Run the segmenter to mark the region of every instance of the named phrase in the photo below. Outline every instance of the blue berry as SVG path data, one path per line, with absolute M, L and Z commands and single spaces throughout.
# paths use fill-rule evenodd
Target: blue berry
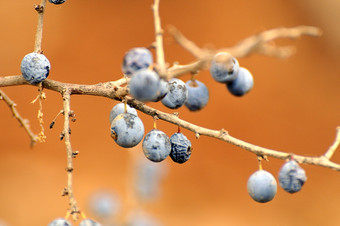
M 146 102 L 147 101 L 151 101 L 157 98 L 157 97 L 159 93 L 160 83 L 160 79 L 157 73 L 154 71 L 146 69 L 142 69 L 142 70 L 137 71 L 132 77 L 129 83 L 130 93 L 134 98 L 140 101 Z
M 182 80 L 176 78 L 172 78 L 169 82 L 169 91 L 161 101 L 165 106 L 172 109 L 176 109 L 180 107 L 184 104 L 188 97 L 188 90 L 185 84 Z
M 49 226 L 71 226 L 72 224 L 70 222 L 63 218 L 58 218 L 54 220 L 47 225 Z
M 126 53 L 123 59 L 123 61 L 122 70 L 125 75 L 130 76 L 134 73 L 141 69 L 145 69 L 149 67 L 153 62 L 153 58 L 151 52 L 147 49 L 143 47 L 138 47 L 130 50 Z
M 97 217 L 103 219 L 108 219 L 116 215 L 117 215 L 120 210 L 120 202 L 118 198 L 115 193 L 104 190 L 100 191 L 98 191 L 94 193 L 90 196 L 89 203 L 88 203 L 90 211 Z
M 119 115 L 120 114 L 124 113 L 125 108 L 124 103 L 119 103 L 117 104 L 111 109 L 110 114 L 110 124 L 111 124 L 115 117 Z M 137 111 L 133 108 L 128 105 L 126 106 L 127 108 L 127 112 L 132 114 L 138 116 L 137 113 Z
M 91 219 L 87 218 L 87 219 L 82 220 L 79 225 L 80 226 L 101 226 L 101 224 Z
M 42 54 L 37 53 L 33 52 L 28 54 L 24 56 L 23 60 L 21 62 L 21 71 L 23 76 L 29 83 L 33 84 L 37 84 L 43 81 L 48 77 L 50 70 L 50 63 L 48 59 Z
M 272 200 L 276 194 L 277 190 L 277 183 L 273 175 L 268 172 L 264 170 L 258 170 L 250 176 L 249 180 L 248 178 L 247 188 L 249 195 L 256 201 L 262 203 L 264 203 Z
M 160 80 L 159 87 L 157 94 L 152 100 L 154 102 L 160 101 L 162 99 L 166 96 L 169 91 L 169 84 L 166 80 L 161 78 Z
M 190 80 L 186 82 L 186 86 L 188 90 L 188 98 L 185 103 L 185 106 L 191 111 L 196 111 L 200 110 L 204 107 L 205 107 L 208 102 L 209 98 L 209 93 L 208 89 L 205 85 L 205 84 L 197 80 Z
M 290 193 L 294 193 L 300 191 L 302 187 L 307 179 L 304 169 L 301 168 L 295 160 L 290 160 L 283 165 L 279 172 L 279 183 L 282 188 L 286 191 Z
M 144 135 L 144 126 L 140 118 L 135 115 L 128 113 L 124 113 L 119 115 L 112 121 L 111 126 L 111 135 L 112 137 L 118 145 L 122 147 L 129 148 L 136 146 L 142 139 Z
M 189 140 L 181 133 L 176 133 L 171 136 L 170 141 L 171 145 L 171 149 L 170 156 L 173 161 L 177 163 L 183 163 L 190 159 L 192 149 L 190 140 Z
M 152 129 L 145 137 L 142 146 L 144 154 L 148 159 L 154 162 L 160 162 L 164 160 L 169 155 L 171 150 L 171 146 L 170 141 L 167 135 L 163 132 L 159 130 L 155 129 Z
M 254 83 L 252 74 L 246 69 L 240 66 L 237 78 L 233 81 L 229 83 L 226 84 L 228 89 L 230 92 L 232 94 L 236 96 L 242 96 L 249 92 L 252 88 Z
M 50 3 L 57 4 L 61 4 L 67 1 L 65 0 L 49 0 Z
M 229 53 L 225 52 L 218 52 L 213 58 L 211 62 L 210 71 L 210 72 L 212 76 L 217 82 L 226 83 L 230 82 L 236 79 L 238 72 L 239 68 L 239 64 L 236 58 L 232 57 Z

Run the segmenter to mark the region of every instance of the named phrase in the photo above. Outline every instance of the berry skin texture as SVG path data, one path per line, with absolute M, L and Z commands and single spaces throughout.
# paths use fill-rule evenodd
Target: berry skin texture
M 169 84 L 166 80 L 161 78 L 160 80 L 159 87 L 156 97 L 152 99 L 153 102 L 157 102 L 164 98 L 167 94 L 169 91 Z
M 247 189 L 249 194 L 253 199 L 254 200 L 261 203 L 265 203 L 272 200 L 276 194 L 277 190 L 277 183 L 273 175 L 268 172 L 264 170 L 258 170 L 250 176 L 249 180 L 248 178 Z
M 159 93 L 160 83 L 160 79 L 157 73 L 151 70 L 146 69 L 142 69 L 135 73 L 132 77 L 129 83 L 130 90 L 130 94 L 136 99 L 143 102 L 151 101 L 157 98 L 157 97 Z
M 254 83 L 252 74 L 246 69 L 240 66 L 237 78 L 233 81 L 229 83 L 226 84 L 228 89 L 230 92 L 232 94 L 236 96 L 242 96 L 249 92 L 253 87 Z
M 185 103 L 185 106 L 191 111 L 198 111 L 200 110 L 207 105 L 209 98 L 209 93 L 208 89 L 205 85 L 205 84 L 197 80 L 190 80 L 186 82 L 186 86 L 188 90 L 188 97 Z
M 301 168 L 298 163 L 294 160 L 289 160 L 291 161 L 286 162 L 281 168 L 279 172 L 279 183 L 282 188 L 286 191 L 290 193 L 294 193 L 300 191 L 302 187 L 307 179 L 304 169 Z
M 136 72 L 141 69 L 147 69 L 151 64 L 152 66 L 153 60 L 152 53 L 147 49 L 143 47 L 135 47 L 137 48 L 133 48 L 124 54 L 122 69 L 123 73 L 129 77 Z
M 182 80 L 175 78 L 174 78 L 169 81 L 169 91 L 163 99 L 161 100 L 162 104 L 171 109 L 176 109 L 180 107 L 184 104 L 188 97 L 188 90 L 185 84 Z
M 170 157 L 174 162 L 182 164 L 189 160 L 191 153 L 192 148 L 191 147 L 191 142 L 181 133 L 176 133 L 172 135 L 170 139 L 171 147 Z
M 49 0 L 50 3 L 58 5 L 58 4 L 62 4 L 66 2 L 66 0 Z
M 169 137 L 163 132 L 159 130 L 155 129 L 153 129 L 144 138 L 142 146 L 144 154 L 148 159 L 154 162 L 160 162 L 164 160 L 164 159 L 168 157 L 171 151 L 171 146 Z
M 49 226 L 72 226 L 72 224 L 70 222 L 63 218 L 58 218 L 54 220 L 47 225 Z
M 43 81 L 48 77 L 50 70 L 51 66 L 49 60 L 42 54 L 37 53 L 33 52 L 28 54 L 24 56 L 23 60 L 21 62 L 21 71 L 24 78 L 31 84 L 37 84 Z
M 124 113 L 124 103 L 119 103 L 117 104 L 111 109 L 110 114 L 110 124 L 111 124 L 115 117 L 119 115 L 120 114 Z M 127 106 L 127 112 L 132 114 L 138 116 L 137 111 L 133 108 L 128 105 Z
M 210 73 L 214 79 L 218 82 L 222 83 L 226 83 L 231 82 L 235 80 L 238 74 L 239 66 L 239 64 L 236 58 L 232 57 L 229 53 L 225 52 L 218 52 L 213 58 L 211 62 L 210 69 Z
M 111 136 L 118 145 L 125 148 L 130 148 L 136 146 L 142 139 L 144 135 L 144 126 L 140 118 L 135 115 L 128 113 L 124 113 L 119 115 L 112 121 L 111 126 Z
M 87 219 L 82 220 L 79 225 L 80 226 L 101 226 L 101 224 L 91 219 L 87 218 Z

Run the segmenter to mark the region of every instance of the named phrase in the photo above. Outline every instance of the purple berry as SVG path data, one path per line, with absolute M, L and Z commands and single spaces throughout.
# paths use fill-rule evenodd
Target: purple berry
M 172 135 L 170 139 L 171 145 L 171 149 L 170 156 L 173 161 L 180 164 L 185 162 L 190 159 L 192 149 L 190 140 L 189 140 L 181 133 L 176 133 Z

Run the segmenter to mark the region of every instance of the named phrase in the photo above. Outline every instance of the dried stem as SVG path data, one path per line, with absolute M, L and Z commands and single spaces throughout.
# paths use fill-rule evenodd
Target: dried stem
M 161 29 L 161 24 L 159 12 L 159 4 L 160 0 L 155 0 L 152 9 L 153 9 L 154 17 L 155 34 L 156 46 L 157 67 L 158 72 L 160 76 L 161 77 L 165 78 L 167 76 L 166 69 L 164 53 L 163 44 L 163 34 L 164 32 L 162 28 Z
M 1 90 L 0 91 L 0 99 L 4 100 L 11 110 L 14 117 L 19 121 L 20 125 L 24 128 L 31 140 L 31 145 L 29 146 L 33 147 L 36 143 L 38 140 L 38 136 L 31 131 L 30 128 L 28 121 L 28 120 L 22 118 L 16 108 L 16 104 Z
M 325 158 L 330 159 L 331 159 L 331 158 L 338 147 L 340 142 L 340 127 L 337 127 L 336 132 L 336 137 L 333 143 L 329 148 L 324 155 Z
M 156 116 L 160 119 L 187 129 L 197 134 L 212 137 L 234 145 L 260 156 L 268 156 L 279 159 L 288 159 L 293 153 L 279 151 L 261 147 L 241 140 L 231 136 L 224 130 L 214 130 L 198 126 L 184 120 L 173 114 L 166 113 L 150 107 L 141 102 L 131 98 L 126 98 L 129 105 L 144 113 L 153 117 Z M 104 97 L 121 101 L 128 93 L 126 87 L 114 86 L 115 90 L 112 86 L 116 82 L 109 82 L 92 85 L 82 85 L 63 83 L 47 79 L 42 84 L 44 88 L 63 93 L 66 88 L 69 95 L 74 94 L 92 95 Z M 328 158 L 323 155 L 319 157 L 314 157 L 298 155 L 293 154 L 295 159 L 299 162 L 307 164 L 316 165 L 329 168 L 340 171 L 340 165 L 330 161 Z M 0 77 L 0 86 L 18 85 L 29 84 L 29 83 L 22 81 L 21 76 L 11 76 L 7 77 Z M 65 117 L 69 117 L 64 108 Z M 331 156 L 330 152 L 325 156 Z M 69 133 L 65 133 L 66 136 Z
M 43 22 L 44 14 L 46 6 L 46 0 L 42 0 L 40 4 L 34 6 L 35 9 L 38 13 L 38 21 L 36 34 L 35 39 L 34 52 L 41 53 L 42 51 L 41 47 L 42 43 L 43 26 Z
M 64 136 L 64 141 L 66 146 L 67 162 L 67 169 L 66 167 L 67 175 L 67 187 L 64 192 L 64 195 L 67 195 L 69 198 L 69 207 L 70 207 L 69 211 L 72 216 L 74 220 L 77 220 L 79 216 L 80 212 L 76 200 L 74 196 L 72 181 L 73 175 L 73 153 L 70 140 L 70 117 L 71 113 L 70 106 L 71 93 L 69 89 L 65 88 L 64 89 L 62 93 L 63 99 L 64 124 L 64 128 L 63 132 Z

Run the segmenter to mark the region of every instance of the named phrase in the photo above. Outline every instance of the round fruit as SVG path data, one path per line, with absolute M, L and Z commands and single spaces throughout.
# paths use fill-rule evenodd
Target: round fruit
M 123 108 L 125 108 L 124 103 L 119 103 L 117 104 L 111 109 L 110 114 L 110 124 L 111 124 L 115 117 L 119 115 L 120 114 L 124 113 L 125 109 Z M 126 106 L 127 108 L 127 112 L 132 114 L 138 116 L 137 111 L 133 108 L 128 105 Z
M 272 200 L 276 194 L 277 190 L 277 183 L 273 175 L 268 172 L 264 170 L 258 170 L 250 176 L 249 180 L 248 178 L 247 188 L 249 195 L 256 201 L 262 203 L 264 203 Z
M 239 64 L 236 58 L 232 57 L 229 53 L 225 52 L 218 52 L 213 58 L 211 62 L 210 71 L 210 72 L 212 76 L 217 82 L 226 83 L 230 82 L 236 79 L 238 72 L 239 68 Z
M 118 145 L 122 147 L 129 148 L 136 146 L 142 139 L 144 135 L 144 126 L 140 118 L 135 115 L 128 113 L 124 113 L 119 115 L 112 121 L 111 126 L 111 135 L 112 137 Z
M 145 137 L 142 146 L 144 154 L 148 159 L 154 162 L 160 162 L 164 160 L 165 158 L 169 156 L 171 150 L 171 146 L 170 141 L 167 135 L 163 132 L 159 130 L 155 129 L 152 129 Z
M 246 69 L 240 66 L 237 78 L 233 81 L 229 83 L 226 84 L 228 89 L 230 92 L 232 94 L 236 96 L 242 96 L 248 92 L 252 89 L 254 83 L 252 74 Z
M 101 224 L 91 219 L 87 218 L 87 219 L 82 220 L 79 225 L 80 226 L 101 226 Z
M 50 3 L 57 4 L 61 4 L 67 1 L 65 0 L 49 0 Z
M 169 91 L 161 101 L 165 106 L 172 109 L 176 109 L 180 107 L 184 104 L 188 97 L 188 90 L 185 84 L 182 80 L 176 78 L 172 78 L 169 82 Z
M 298 163 L 294 160 L 290 160 L 284 164 L 280 170 L 279 175 L 279 183 L 282 188 L 286 191 L 290 193 L 294 193 L 300 191 L 302 187 L 307 179 L 304 169 L 301 168 Z
M 50 63 L 46 57 L 42 54 L 37 53 L 33 52 L 28 54 L 24 56 L 23 60 L 21 62 L 21 71 L 23 76 L 29 83 L 33 84 L 37 84 L 43 81 L 48 77 L 50 69 Z
M 209 93 L 208 89 L 205 85 L 205 84 L 197 80 L 190 80 L 186 82 L 186 86 L 188 90 L 188 97 L 185 103 L 185 106 L 191 111 L 196 111 L 200 110 L 204 107 L 205 107 L 208 102 L 209 98 Z
M 183 163 L 190 159 L 191 154 L 191 150 L 192 150 L 191 146 L 191 142 L 181 133 L 176 133 L 171 136 L 170 141 L 171 145 L 171 149 L 170 156 L 173 161 L 177 163 Z
M 94 214 L 97 218 L 104 219 L 108 219 L 113 217 L 117 215 L 120 210 L 120 206 L 121 204 L 118 196 L 114 193 L 110 191 L 105 190 L 101 190 L 96 192 L 91 195 L 88 204 L 89 208 L 92 214 Z
M 54 220 L 47 225 L 49 226 L 71 226 L 72 224 L 70 222 L 63 218 L 58 218 Z
M 157 98 L 159 93 L 160 85 L 160 79 L 157 73 L 154 71 L 146 69 L 142 69 L 133 74 L 133 75 L 129 83 L 130 90 L 130 94 L 136 99 L 140 101 L 146 102 L 147 101 L 151 101 Z
M 151 100 L 154 102 L 155 102 L 159 101 L 164 98 L 167 94 L 169 90 L 169 84 L 166 80 L 161 78 L 160 80 L 159 87 L 156 97 Z
M 151 52 L 147 49 L 143 47 L 138 47 L 130 50 L 126 53 L 123 59 L 123 61 L 122 70 L 125 75 L 130 76 L 134 73 L 141 69 L 147 69 L 153 62 L 153 58 Z

